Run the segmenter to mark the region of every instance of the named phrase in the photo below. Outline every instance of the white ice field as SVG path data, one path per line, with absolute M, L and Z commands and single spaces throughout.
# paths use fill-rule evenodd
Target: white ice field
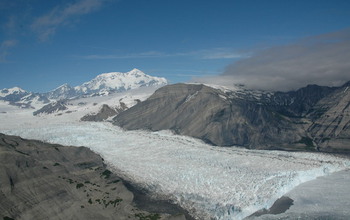
M 86 146 L 100 154 L 110 166 L 122 172 L 123 176 L 155 192 L 161 196 L 166 196 L 171 198 L 186 209 L 194 210 L 197 216 L 203 219 L 213 218 L 218 219 L 240 219 L 263 207 L 267 208 L 272 205 L 275 200 L 301 183 L 329 173 L 341 170 L 350 166 L 349 161 L 327 155 L 306 153 L 293 153 L 274 151 L 254 151 L 237 148 L 227 148 L 213 147 L 191 138 L 174 135 L 168 132 L 125 131 L 108 123 L 74 123 L 50 125 L 43 127 L 19 129 L 0 131 L 9 134 L 18 135 L 24 138 L 36 139 L 58 144 L 78 146 Z
M 18 135 L 24 138 L 35 139 L 64 145 L 85 146 L 100 154 L 111 168 L 124 177 L 156 193 L 159 197 L 170 198 L 175 202 L 196 215 L 200 219 L 241 219 L 262 208 L 269 208 L 274 201 L 301 183 L 341 170 L 350 169 L 350 160 L 324 154 L 283 152 L 279 151 L 269 151 L 247 150 L 235 147 L 227 148 L 210 146 L 196 139 L 183 136 L 175 135 L 168 131 L 155 132 L 141 131 L 125 131 L 107 122 L 79 122 L 78 117 L 74 118 L 74 114 L 33 117 L 29 111 L 8 111 L 14 109 L 8 109 L 6 113 L 0 113 L 0 132 L 12 135 Z

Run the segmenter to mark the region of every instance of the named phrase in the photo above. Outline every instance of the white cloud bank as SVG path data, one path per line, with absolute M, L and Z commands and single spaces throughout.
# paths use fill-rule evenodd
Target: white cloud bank
M 268 90 L 277 90 L 284 91 L 297 89 L 310 84 L 314 84 L 332 86 L 338 86 L 350 80 L 350 29 L 332 33 L 307 38 L 293 44 L 273 47 L 260 51 L 249 57 L 238 61 L 227 66 L 223 74 L 219 76 L 200 78 L 195 79 L 195 81 L 205 83 L 214 83 L 229 86 L 233 84 L 243 84 L 250 88 Z

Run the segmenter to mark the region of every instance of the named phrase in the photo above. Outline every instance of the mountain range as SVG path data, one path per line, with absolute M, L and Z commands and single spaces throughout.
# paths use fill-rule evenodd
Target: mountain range
M 272 149 L 337 152 L 350 153 L 350 82 L 339 87 L 331 87 L 312 85 L 289 92 L 269 92 L 250 90 L 238 87 L 234 90 L 198 84 L 175 84 L 162 87 L 146 100 L 134 106 L 119 114 L 113 119 L 115 124 L 129 130 L 140 129 L 145 129 L 153 131 L 164 130 L 171 130 L 177 134 L 199 138 L 212 145 L 227 146 L 235 145 L 253 149 Z
M 79 86 L 73 87 L 65 84 L 47 93 L 36 93 L 28 92 L 17 87 L 9 89 L 0 90 L 0 99 L 10 104 L 25 108 L 36 108 L 32 115 L 50 114 L 59 115 L 72 113 L 82 121 L 98 121 L 113 120 L 114 124 L 130 130 L 143 129 L 154 131 L 163 130 L 171 130 L 177 134 L 195 137 L 213 145 L 224 146 L 240 146 L 253 149 L 275 149 L 350 153 L 350 81 L 339 87 L 311 85 L 289 92 L 274 92 L 248 89 L 242 85 L 236 85 L 232 88 L 211 85 L 195 84 L 179 84 L 167 85 L 166 79 L 147 75 L 136 69 L 125 73 L 115 72 L 102 74 Z M 152 87 L 152 90 L 120 95 L 112 95 L 145 87 Z M 107 97 L 102 99 L 96 99 L 96 97 Z M 154 92 L 156 86 L 160 88 Z
M 64 84 L 53 90 L 45 93 L 39 93 L 29 92 L 17 87 L 0 90 L 0 100 L 7 101 L 9 104 L 18 106 L 22 108 L 34 108 L 39 105 L 50 103 L 50 101 L 55 101 L 69 99 L 75 99 L 84 97 L 101 96 L 106 96 L 110 94 L 127 91 L 133 89 L 144 87 L 157 86 L 162 86 L 167 84 L 167 80 L 164 78 L 150 76 L 137 69 L 132 70 L 124 73 L 120 72 L 113 72 L 100 74 L 93 79 L 78 86 L 72 87 L 68 84 Z

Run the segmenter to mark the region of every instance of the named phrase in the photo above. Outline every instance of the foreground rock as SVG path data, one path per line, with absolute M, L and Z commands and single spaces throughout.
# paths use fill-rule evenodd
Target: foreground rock
M 311 85 L 292 92 L 278 92 L 274 93 L 245 90 L 232 91 L 212 88 L 204 85 L 188 84 L 178 84 L 166 86 L 159 89 L 148 99 L 121 113 L 114 118 L 115 124 L 127 129 L 146 129 L 154 131 L 171 129 L 178 134 L 199 138 L 214 145 L 225 146 L 237 145 L 250 148 L 319 151 L 350 153 L 350 95 L 349 82 L 341 87 L 326 87 Z
M 39 141 L 25 140 L 18 137 L 0 134 L 0 218 L 7 219 L 186 219 L 182 214 L 176 217 L 166 214 L 159 214 L 156 209 L 153 214 L 137 208 L 133 202 L 134 196 L 132 192 L 126 188 L 122 180 L 107 169 L 101 157 L 84 147 L 69 147 L 44 143 Z

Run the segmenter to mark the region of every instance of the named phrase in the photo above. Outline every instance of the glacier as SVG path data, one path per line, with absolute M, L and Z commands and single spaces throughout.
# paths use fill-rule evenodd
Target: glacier
M 26 122 L 25 126 L 14 126 L 9 129 L 5 126 L 0 126 L 0 132 L 11 135 L 17 135 L 24 138 L 35 139 L 57 144 L 88 147 L 102 156 L 110 168 L 126 179 L 155 193 L 157 197 L 170 199 L 189 211 L 198 219 L 218 219 L 222 220 L 241 219 L 263 208 L 269 208 L 273 203 L 277 199 L 302 183 L 337 171 L 349 169 L 350 163 L 348 159 L 325 154 L 315 153 L 249 150 L 236 147 L 216 147 L 208 145 L 197 139 L 176 135 L 168 131 L 153 132 L 145 131 L 126 131 L 109 123 L 67 121 L 58 121 L 47 123 L 47 119 L 33 123 Z

